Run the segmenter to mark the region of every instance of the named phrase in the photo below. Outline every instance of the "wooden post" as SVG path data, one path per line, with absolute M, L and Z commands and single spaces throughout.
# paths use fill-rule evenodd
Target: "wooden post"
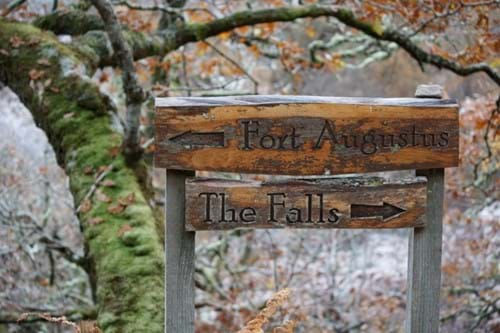
M 426 214 L 427 220 L 424 228 L 415 228 L 410 231 L 409 240 L 408 285 L 407 300 L 406 333 L 439 333 L 439 321 L 441 273 L 442 236 L 443 201 L 444 191 L 444 168 L 417 170 L 417 176 L 427 176 L 427 203 Z M 433 85 L 423 85 L 418 87 L 415 96 L 423 98 L 442 98 L 442 87 Z
M 185 231 L 185 181 L 187 177 L 195 176 L 193 171 L 180 171 L 167 169 L 166 202 L 165 249 L 166 253 L 165 294 L 165 333 L 194 333 L 195 329 L 194 323 L 195 307 L 194 303 L 195 297 L 194 274 L 195 239 L 195 232 L 189 232 Z

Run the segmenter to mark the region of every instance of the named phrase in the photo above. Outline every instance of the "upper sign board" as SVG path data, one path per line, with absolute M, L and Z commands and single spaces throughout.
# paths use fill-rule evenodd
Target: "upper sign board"
M 395 99 L 341 98 L 302 96 L 242 96 L 222 98 L 160 98 L 156 100 L 156 136 L 157 150 L 155 156 L 155 166 L 176 169 L 294 175 L 311 175 L 359 173 L 394 170 L 440 168 L 457 166 L 459 158 L 459 139 L 458 106 L 455 100 L 447 100 L 416 98 Z

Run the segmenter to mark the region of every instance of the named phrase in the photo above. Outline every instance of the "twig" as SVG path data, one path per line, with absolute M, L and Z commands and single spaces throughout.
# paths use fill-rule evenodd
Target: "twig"
M 188 76 L 187 71 L 186 56 L 185 58 L 184 46 L 181 51 L 182 65 L 182 76 L 186 86 L 188 89 L 186 90 L 188 96 L 191 96 L 191 92 L 192 92 L 190 85 Z
M 7 5 L 5 9 L 2 13 L 1 16 L 5 17 L 9 14 L 14 10 L 19 7 L 27 1 L 28 0 L 13 0 Z
M 214 45 L 207 41 L 202 41 L 209 46 L 218 54 L 224 58 L 237 68 L 243 72 L 252 82 L 254 86 L 254 93 L 258 95 L 258 81 L 245 69 L 236 61 L 227 55 L 219 49 Z
M 493 156 L 489 140 L 490 130 L 492 129 L 494 121 L 500 116 L 500 94 L 496 102 L 495 109 L 492 110 L 490 117 L 488 121 L 487 127 L 483 136 L 486 148 L 486 156 L 481 157 L 478 162 L 474 164 L 474 185 L 479 181 L 479 169 L 483 162 L 489 159 Z
M 173 88 L 161 87 L 161 91 L 164 92 L 170 92 L 185 91 L 190 90 L 191 92 L 200 91 L 209 91 L 223 89 L 225 88 L 232 83 L 239 80 L 239 78 L 234 78 L 220 85 L 215 86 L 203 87 L 177 87 Z
M 120 24 L 115 13 L 112 4 L 107 0 L 91 0 L 98 11 L 105 24 L 105 28 L 112 45 L 115 55 L 117 61 L 122 70 L 122 76 L 123 86 L 126 97 L 127 108 L 125 125 L 124 152 L 127 163 L 132 164 L 139 160 L 143 151 L 140 145 L 140 131 L 139 133 L 141 108 L 145 98 L 145 94 L 137 79 L 132 51 L 123 35 Z
M 272 236 L 269 230 L 265 230 L 265 233 L 268 237 L 269 238 L 272 250 L 271 252 L 272 256 L 273 264 L 273 273 L 275 285 L 275 289 L 277 292 L 280 288 L 279 279 L 277 269 L 277 263 L 276 246 L 274 243 Z
M 76 211 L 77 215 L 81 210 L 82 204 L 87 200 L 89 200 L 97 189 L 97 187 L 107 174 L 112 171 L 113 167 L 111 163 L 105 170 L 101 172 L 86 194 L 77 208 Z

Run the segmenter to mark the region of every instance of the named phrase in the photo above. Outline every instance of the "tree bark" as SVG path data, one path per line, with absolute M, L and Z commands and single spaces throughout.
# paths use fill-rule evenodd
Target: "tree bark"
M 85 238 L 87 267 L 94 290 L 98 311 L 98 322 L 104 332 L 163 332 L 163 283 L 164 257 L 163 248 L 156 228 L 154 212 L 148 204 L 135 170 L 128 167 L 123 156 L 119 151 L 123 138 L 116 129 L 117 117 L 108 100 L 102 95 L 86 74 L 94 62 L 90 52 L 82 53 L 62 44 L 52 35 L 27 24 L 8 22 L 0 19 L 0 80 L 9 86 L 17 94 L 30 110 L 36 122 L 46 133 L 57 154 L 58 160 L 68 175 L 76 206 L 80 207 L 79 217 Z M 95 185 L 111 199 L 111 203 L 99 201 L 90 191 Z M 104 179 L 111 186 L 105 187 L 95 179 L 106 171 Z
M 122 71 L 123 88 L 125 93 L 127 109 L 125 119 L 125 132 L 123 148 L 127 163 L 131 165 L 139 161 L 143 151 L 140 145 L 140 131 L 139 133 L 141 107 L 145 99 L 145 95 L 138 82 L 133 59 L 132 51 L 123 36 L 121 27 L 112 5 L 108 0 L 92 0 L 93 5 L 98 11 L 105 24 L 107 33 L 114 51 L 115 57 Z

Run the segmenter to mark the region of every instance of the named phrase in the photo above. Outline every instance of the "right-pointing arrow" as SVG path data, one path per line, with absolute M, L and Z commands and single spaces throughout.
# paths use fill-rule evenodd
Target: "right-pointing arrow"
M 367 205 L 351 204 L 351 218 L 382 218 L 383 221 L 385 221 L 401 214 L 406 211 L 406 210 L 396 206 L 390 204 L 383 201 L 383 205 Z

